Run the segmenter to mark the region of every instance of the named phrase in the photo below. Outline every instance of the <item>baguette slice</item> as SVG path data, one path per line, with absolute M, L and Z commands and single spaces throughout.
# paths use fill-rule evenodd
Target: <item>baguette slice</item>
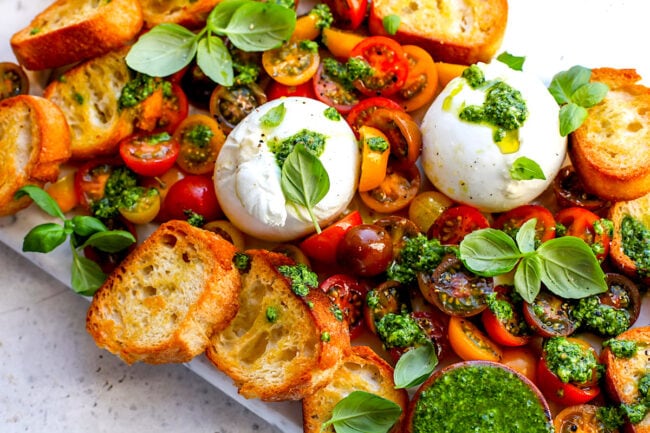
M 569 156 L 586 190 L 602 198 L 614 201 L 635 199 L 650 192 L 650 104 L 650 88 L 637 84 L 641 77 L 632 69 L 597 68 L 592 70 L 591 80 L 606 83 L 610 89 L 605 99 L 600 103 L 589 109 L 589 115 L 583 124 L 569 136 Z
M 615 338 L 618 340 L 635 341 L 637 345 L 637 352 L 632 358 L 620 358 L 615 356 L 607 346 L 601 356 L 606 369 L 605 378 L 605 384 L 609 395 L 618 403 L 632 404 L 637 403 L 640 396 L 638 385 L 640 379 L 650 371 L 650 326 L 628 329 Z M 650 413 L 646 413 L 641 422 L 636 424 L 627 423 L 624 430 L 629 433 L 650 433 Z
M 0 101 L 0 216 L 11 215 L 28 206 L 32 201 L 26 196 L 18 200 L 13 199 L 17 189 L 29 184 L 42 187 L 47 182 L 55 182 L 59 173 L 59 166 L 70 158 L 70 136 L 65 117 L 56 105 L 44 98 L 30 95 L 20 95 Z
M 134 132 L 134 109 L 119 109 L 119 98 L 124 87 L 132 78 L 125 60 L 127 47 L 87 61 L 67 71 L 58 79 L 50 83 L 44 90 L 44 97 L 55 103 L 63 110 L 71 131 L 71 150 L 73 159 L 87 159 L 116 153 L 120 140 Z
M 641 279 L 646 284 L 650 285 L 650 266 L 640 268 L 634 260 L 625 253 L 624 248 L 622 224 L 626 216 L 629 216 L 640 222 L 645 226 L 647 230 L 650 230 L 650 193 L 635 200 L 617 202 L 610 208 L 608 218 L 613 221 L 614 231 L 610 248 L 610 257 L 614 265 L 623 273 L 633 279 Z
M 194 1 L 180 0 L 139 0 L 142 6 L 144 19 L 146 27 L 150 28 L 156 25 L 167 22 L 179 24 L 189 28 L 196 28 L 204 25 L 208 15 L 220 0 L 198 0 Z
M 257 398 L 268 401 L 299 400 L 325 385 L 331 378 L 350 348 L 349 334 L 344 321 L 336 319 L 329 298 L 320 290 L 312 289 L 306 297 L 300 297 L 292 291 L 290 281 L 277 270 L 278 266 L 294 264 L 292 260 L 283 254 L 260 250 L 249 250 L 250 269 L 242 274 L 242 289 L 240 295 L 240 308 L 235 318 L 226 329 L 214 334 L 206 353 L 211 362 L 233 379 L 241 394 L 247 398 Z M 277 312 L 277 318 L 271 321 L 267 316 L 270 308 Z
M 390 431 L 394 433 L 400 432 L 408 404 L 408 392 L 403 389 L 395 389 L 395 384 L 393 378 L 393 368 L 382 358 L 377 355 L 369 346 L 352 346 L 352 352 L 345 359 L 330 382 L 324 387 L 304 398 L 302 402 L 303 422 L 304 433 L 335 433 L 332 424 L 322 430 L 322 424 L 331 418 L 334 407 L 338 402 L 355 390 L 364 391 L 378 395 L 394 402 L 402 407 L 402 416 Z
M 93 337 L 97 345 L 117 355 L 129 364 L 139 361 L 155 364 L 178 362 L 187 362 L 204 351 L 212 334 L 226 326 L 237 312 L 240 283 L 239 272 L 232 262 L 236 250 L 232 244 L 212 232 L 195 227 L 184 221 L 174 220 L 163 224 L 125 259 L 95 294 L 87 315 L 87 330 Z
M 400 23 L 394 38 L 402 43 L 419 45 L 428 51 L 436 61 L 469 65 L 480 61 L 489 62 L 501 45 L 505 32 L 508 14 L 508 4 L 506 0 L 372 0 L 368 21 L 370 33 L 378 35 L 387 35 L 382 19 L 392 15 L 400 16 Z
M 15 33 L 11 39 L 11 46 L 19 63 L 28 69 L 39 70 L 58 67 L 99 56 L 125 45 L 138 34 L 143 24 L 142 10 L 138 0 L 58 0 L 36 16 L 28 26 Z

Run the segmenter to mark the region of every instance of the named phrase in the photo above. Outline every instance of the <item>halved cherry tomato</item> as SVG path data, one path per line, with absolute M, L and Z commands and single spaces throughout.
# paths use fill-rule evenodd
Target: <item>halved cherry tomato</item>
M 154 220 L 161 208 L 161 198 L 157 188 L 142 188 L 142 193 L 130 207 L 120 207 L 119 210 L 120 214 L 127 220 L 132 223 L 138 225 L 146 224 Z
M 210 177 L 198 175 L 189 175 L 175 182 L 169 190 L 164 200 L 157 220 L 164 221 L 173 219 L 188 220 L 188 214 L 192 212 L 200 215 L 207 221 L 215 220 L 223 216 L 222 211 L 218 202 L 214 188 L 214 183 Z
M 544 242 L 555 237 L 555 233 L 556 229 L 554 216 L 548 209 L 542 206 L 530 204 L 519 206 L 498 216 L 494 222 L 493 227 L 504 231 L 510 234 L 514 238 L 519 228 L 527 221 L 536 217 L 536 239 L 540 242 Z
M 577 237 L 583 239 L 592 249 L 596 255 L 597 259 L 601 262 L 608 256 L 610 247 L 611 237 L 610 230 L 600 221 L 600 217 L 594 213 L 586 209 L 579 207 L 569 207 L 560 210 L 555 217 L 557 223 L 562 224 L 566 229 L 565 235 Z
M 502 352 L 501 348 L 491 341 L 478 327 L 468 320 L 457 316 L 451 316 L 448 331 L 450 344 L 455 353 L 463 360 L 484 360 L 488 361 L 499 362 L 502 357 Z
M 189 105 L 187 97 L 181 87 L 175 83 L 171 83 L 170 92 L 163 92 L 162 113 L 160 118 L 157 123 L 157 129 L 163 130 L 171 134 L 188 114 L 189 109 Z
M 567 336 L 573 333 L 576 329 L 577 325 L 570 313 L 571 307 L 568 302 L 553 294 L 543 289 L 537 296 L 532 304 L 525 302 L 523 310 L 524 318 L 530 327 L 539 335 L 546 338 L 557 336 Z
M 210 97 L 216 86 L 216 83 L 204 73 L 200 67 L 196 64 L 196 60 L 193 60 L 190 64 L 186 73 L 184 74 L 180 84 L 189 100 L 190 100 L 193 106 L 204 110 L 208 110 Z
M 358 131 L 361 126 L 369 124 L 375 110 L 381 108 L 385 108 L 403 111 L 402 107 L 397 102 L 384 97 L 378 96 L 363 99 L 353 106 L 347 115 L 346 120 L 353 130 L 358 139 L 359 136 Z
M 406 208 L 417 194 L 421 184 L 421 176 L 418 168 L 414 164 L 406 167 L 402 167 L 397 164 L 389 164 L 386 175 L 379 186 L 368 191 L 360 192 L 360 198 L 367 207 L 379 213 L 394 213 L 402 209 Z
M 266 89 L 266 93 L 268 100 L 272 100 L 284 97 L 296 96 L 301 97 L 306 97 L 316 99 L 312 82 L 308 82 L 295 86 L 288 86 L 280 83 L 274 80 L 270 80 L 268 87 Z
M 368 0 L 325 0 L 324 3 L 328 5 L 331 10 L 335 20 L 335 23 L 341 28 L 353 30 L 359 27 L 363 21 L 366 15 L 368 6 Z
M 0 100 L 19 95 L 29 93 L 29 79 L 21 66 L 11 62 L 0 62 Z
M 360 176 L 358 186 L 359 191 L 367 191 L 378 187 L 386 176 L 388 163 L 390 152 L 390 146 L 387 137 L 378 129 L 364 125 L 359 128 L 360 143 L 361 149 L 361 163 Z
M 360 212 L 355 210 L 346 215 L 334 223 L 325 228 L 319 233 L 312 234 L 300 243 L 300 247 L 309 258 L 322 262 L 332 264 L 337 262 L 337 251 L 338 245 L 347 231 L 352 227 L 362 223 L 362 218 Z
M 79 198 L 75 190 L 75 172 L 66 175 L 58 179 L 56 182 L 48 184 L 45 189 L 52 198 L 56 201 L 60 208 L 64 213 L 74 209 L 79 203 Z
M 640 315 L 641 303 L 641 296 L 638 285 L 628 277 L 624 275 L 616 273 L 605 273 L 605 280 L 608 287 L 608 291 L 598 295 L 601 304 L 609 305 L 617 309 L 624 309 L 628 311 L 629 315 L 630 325 L 634 324 Z
M 493 278 L 477 276 L 466 269 L 458 257 L 452 253 L 444 256 L 440 263 L 432 273 L 418 272 L 417 279 L 420 290 L 427 301 L 438 307 L 442 311 L 450 315 L 465 317 L 477 315 L 487 308 L 486 296 L 493 291 Z
M 297 246 L 290 243 L 281 243 L 273 247 L 272 251 L 281 253 L 287 256 L 293 260 L 295 264 L 303 264 L 311 268 L 311 263 L 309 259 L 305 253 Z
M 467 68 L 467 65 L 458 64 L 442 62 L 437 62 L 435 63 L 437 71 L 439 82 L 440 87 L 444 87 L 453 79 L 461 75 L 463 71 Z
M 392 97 L 408 112 L 412 112 L 428 104 L 433 100 L 438 88 L 438 71 L 434 61 L 430 54 L 422 48 L 416 45 L 403 45 L 403 49 L 409 64 L 408 75 L 404 84 Z
M 311 12 L 296 18 L 296 25 L 290 39 L 296 41 L 307 40 L 315 40 L 321 33 L 321 25 L 319 25 L 321 18 L 316 12 Z
M 494 311 L 490 308 L 485 309 L 481 316 L 482 322 L 487 333 L 494 342 L 503 346 L 514 347 L 526 345 L 531 340 L 531 336 L 528 332 L 528 327 L 524 320 L 519 306 L 514 304 L 505 293 L 501 293 L 498 287 L 494 289 L 497 292 L 496 299 L 497 304 L 505 307 L 510 312 L 504 312 L 501 310 Z
M 396 215 L 387 215 L 389 216 L 382 217 L 374 221 L 374 224 L 384 228 L 390 235 L 392 243 L 393 258 L 397 257 L 408 239 L 416 237 L 420 234 L 418 227 L 410 220 L 404 217 Z
M 364 281 L 346 274 L 336 274 L 329 277 L 322 282 L 319 287 L 337 305 L 348 325 L 351 339 L 357 338 L 361 333 L 364 327 L 364 306 L 366 297 L 369 287 Z
M 443 244 L 451 244 L 458 245 L 463 239 L 468 234 L 475 230 L 481 229 L 489 227 L 489 222 L 485 216 L 477 209 L 471 206 L 465 205 L 458 205 L 446 209 L 433 223 L 427 233 L 428 238 L 436 238 Z
M 608 427 L 603 423 L 598 415 L 599 410 L 599 406 L 591 404 L 581 404 L 569 406 L 565 408 L 556 415 L 553 422 L 555 433 L 618 433 L 618 429 L 612 429 Z
M 222 129 L 227 135 L 234 127 L 257 107 L 266 102 L 267 98 L 263 90 L 255 83 L 246 84 L 234 85 L 230 87 L 226 87 L 220 85 L 215 88 L 210 97 L 209 106 L 210 115 L 218 122 Z
M 525 376 L 534 383 L 536 380 L 537 357 L 529 347 L 525 346 L 521 346 L 519 347 L 509 347 L 503 348 L 501 363 L 512 368 Z
M 371 36 L 358 43 L 353 49 L 351 53 L 351 57 L 359 57 L 369 64 L 372 69 L 372 74 L 359 79 L 354 82 L 355 87 L 363 94 L 369 96 L 389 96 L 394 94 L 403 87 L 407 77 L 409 69 L 409 64 L 405 53 L 400 44 L 394 40 L 390 38 L 382 36 Z
M 425 191 L 418 194 L 413 200 L 409 206 L 408 213 L 409 218 L 416 224 L 423 233 L 427 233 L 433 223 L 443 212 L 454 204 L 452 200 L 443 194 L 437 191 Z
M 90 211 L 93 203 L 104 197 L 106 184 L 113 171 L 118 167 L 124 164 L 116 158 L 114 159 L 106 159 L 92 160 L 85 163 L 76 171 L 74 182 L 75 190 L 80 204 L 85 210 Z
M 313 50 L 307 47 L 300 41 L 294 41 L 292 40 L 275 49 L 263 51 L 262 60 L 262 65 L 269 76 L 276 81 L 286 85 L 295 86 L 308 82 L 316 72 L 320 62 L 320 58 L 317 50 Z
M 159 84 L 161 81 L 157 81 L 158 87 L 148 96 L 137 105 L 137 113 L 135 116 L 135 127 L 139 130 L 150 132 L 155 129 L 162 115 L 163 107 L 163 91 Z
M 414 311 L 410 313 L 410 317 L 414 320 L 430 342 L 435 347 L 437 356 L 439 361 L 449 357 L 453 352 L 449 342 L 448 327 L 449 317 L 435 309 L 430 311 Z M 408 351 L 420 345 L 420 343 L 416 343 L 411 346 L 392 347 L 388 349 L 388 353 L 393 363 L 397 363 L 400 357 Z
M 217 234 L 229 242 L 233 244 L 238 251 L 244 251 L 245 247 L 245 239 L 244 234 L 229 221 L 225 220 L 212 220 L 203 225 L 202 228 L 213 232 Z
M 134 172 L 143 176 L 157 176 L 161 175 L 171 168 L 178 158 L 180 146 L 178 142 L 167 132 L 153 134 L 134 134 L 122 140 L 119 144 L 119 149 L 120 155 L 125 164 Z
M 364 317 L 367 327 L 371 332 L 376 333 L 376 324 L 384 315 L 391 313 L 396 314 L 411 313 L 411 306 L 409 292 L 409 288 L 396 281 L 385 281 L 377 287 L 370 290 L 367 295 L 364 307 Z
M 140 182 L 141 185 L 145 187 L 153 187 L 157 189 L 163 201 L 172 185 L 187 175 L 177 166 L 173 166 L 160 176 L 152 177 L 143 177 Z
M 597 213 L 609 207 L 610 203 L 592 194 L 587 193 L 573 166 L 569 165 L 562 168 L 554 179 L 553 188 L 554 193 L 559 206 L 564 207 L 578 206 Z
M 354 47 L 366 37 L 358 33 L 339 29 L 332 27 L 322 29 L 322 36 L 321 40 L 331 54 L 336 58 L 345 59 L 349 58 Z
M 365 124 L 376 128 L 382 131 L 387 137 L 391 146 L 391 156 L 398 162 L 408 165 L 415 164 L 421 153 L 422 141 L 420 129 L 414 119 L 407 113 L 400 109 L 378 108 L 372 114 Z
M 225 141 L 226 137 L 221 128 L 214 118 L 204 114 L 197 113 L 191 115 L 184 119 L 174 133 L 173 137 L 180 145 L 178 157 L 176 163 L 186 172 L 192 174 L 205 174 L 213 172 L 215 163 L 220 150 Z
M 349 89 L 343 84 L 338 82 L 327 73 L 325 66 L 326 63 L 321 61 L 316 73 L 313 77 L 312 81 L 316 98 L 322 102 L 337 109 L 340 113 L 345 115 L 351 110 L 353 106 L 359 102 L 359 95 L 356 89 Z

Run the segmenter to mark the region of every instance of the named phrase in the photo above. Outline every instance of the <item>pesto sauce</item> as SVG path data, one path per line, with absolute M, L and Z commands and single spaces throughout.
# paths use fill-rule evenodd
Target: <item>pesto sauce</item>
M 326 139 L 327 137 L 323 134 L 305 129 L 302 130 L 291 136 L 282 140 L 276 138 L 269 140 L 269 150 L 274 153 L 278 164 L 281 168 L 286 159 L 293 150 L 297 144 L 301 143 L 307 151 L 317 157 L 320 157 L 324 151 Z
M 626 214 L 621 223 L 621 228 L 623 251 L 635 263 L 639 277 L 650 277 L 650 228 L 646 227 L 642 222 Z
M 409 314 L 402 314 L 388 313 L 382 317 L 376 324 L 377 333 L 386 348 L 407 347 L 426 342 L 426 337 L 415 319 Z
M 452 369 L 439 378 L 421 394 L 415 408 L 413 427 L 413 433 L 485 432 L 496 433 L 514 432 L 523 433 L 547 433 L 552 431 L 552 427 L 536 394 L 521 380 L 514 374 L 500 367 L 484 365 L 471 365 Z
M 594 369 L 598 370 L 599 364 L 593 352 L 571 341 L 564 337 L 552 337 L 546 343 L 544 347 L 544 358 L 549 369 L 564 383 L 585 383 L 593 378 Z

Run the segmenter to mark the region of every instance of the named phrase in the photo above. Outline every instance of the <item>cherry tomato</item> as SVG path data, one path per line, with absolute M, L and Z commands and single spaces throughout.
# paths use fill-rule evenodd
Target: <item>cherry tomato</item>
M 226 137 L 221 128 L 214 118 L 204 114 L 197 113 L 189 116 L 181 123 L 174 133 L 173 137 L 180 145 L 178 158 L 175 162 L 186 172 L 192 174 L 207 174 L 213 172 L 216 160 L 221 148 L 225 141 Z
M 355 275 L 366 277 L 372 277 L 384 272 L 393 259 L 392 242 L 390 235 L 383 227 L 372 224 L 361 224 L 352 227 L 345 233 L 337 248 L 337 258 L 339 263 Z
M 404 111 L 399 104 L 392 100 L 381 96 L 376 96 L 363 99 L 353 106 L 345 118 L 357 136 L 359 138 L 359 128 L 363 125 L 369 124 L 375 110 L 382 108 L 386 108 L 400 111 Z
M 19 95 L 29 93 L 29 80 L 23 69 L 17 64 L 10 62 L 0 62 L 0 100 Z
M 392 243 L 393 258 L 397 257 L 408 239 L 417 237 L 420 233 L 416 225 L 407 218 L 396 215 L 389 215 L 375 220 L 373 224 L 377 225 L 385 229 L 390 235 Z
M 266 93 L 268 100 L 272 100 L 284 97 L 296 96 L 299 97 L 306 97 L 316 99 L 312 82 L 308 82 L 298 85 L 292 85 L 290 86 L 282 84 L 274 80 L 270 80 L 268 87 L 266 89 Z
M 275 49 L 263 51 L 262 60 L 262 65 L 269 76 L 276 81 L 289 86 L 296 86 L 307 82 L 313 77 L 317 70 L 320 62 L 318 51 L 309 49 L 300 41 L 294 41 L 292 40 Z
M 577 325 L 572 318 L 570 313 L 571 307 L 568 302 L 553 294 L 547 291 L 543 290 L 537 296 L 532 304 L 525 302 L 523 310 L 524 318 L 530 327 L 539 335 L 547 338 L 557 336 L 566 336 L 572 334 L 576 329 Z
M 381 318 L 390 313 L 396 314 L 411 313 L 411 306 L 409 292 L 409 288 L 396 281 L 385 281 L 377 287 L 370 290 L 366 297 L 366 302 L 364 306 L 364 319 L 368 328 L 371 332 L 376 333 L 376 324 Z
M 193 105 L 200 109 L 207 110 L 209 109 L 209 101 L 212 93 L 216 87 L 216 83 L 206 75 L 196 63 L 194 59 L 187 68 L 187 72 L 183 76 L 180 84 L 186 95 Z
M 597 259 L 601 262 L 608 256 L 611 242 L 611 234 L 607 227 L 603 225 L 600 217 L 594 213 L 586 209 L 579 207 L 568 207 L 560 210 L 556 215 L 555 219 L 558 223 L 563 225 L 566 229 L 565 235 L 577 237 L 583 239 L 592 249 L 596 255 Z
M 419 288 L 426 300 L 436 306 L 442 311 L 450 315 L 466 317 L 480 314 L 487 306 L 486 299 L 487 294 L 493 291 L 492 277 L 478 277 L 466 269 L 458 257 L 453 254 L 447 254 L 432 273 L 419 272 L 417 276 Z
M 362 223 L 362 218 L 360 212 L 355 210 L 346 215 L 334 223 L 325 228 L 321 233 L 316 233 L 311 235 L 301 242 L 299 246 L 308 257 L 323 263 L 334 264 L 337 260 L 337 249 L 346 232 L 352 227 Z
M 324 3 L 328 5 L 331 10 L 335 20 L 337 27 L 352 30 L 357 29 L 361 24 L 366 16 L 368 5 L 368 0 L 325 0 Z
M 417 194 L 421 184 L 421 176 L 418 168 L 414 165 L 403 167 L 389 163 L 386 175 L 379 186 L 368 191 L 360 192 L 360 197 L 363 203 L 369 208 L 380 213 L 394 213 L 402 209 L 406 208 Z
M 107 182 L 112 173 L 115 169 L 123 164 L 118 159 L 102 159 L 98 160 L 92 160 L 85 163 L 76 171 L 75 175 L 74 184 L 79 203 L 85 210 L 90 211 L 93 203 L 101 199 L 105 194 L 104 190 Z
M 321 61 L 316 73 L 313 77 L 312 82 L 316 98 L 322 102 L 337 109 L 340 113 L 345 115 L 351 110 L 353 106 L 359 102 L 359 95 L 356 89 L 349 89 L 337 81 L 328 74 L 325 66 L 326 62 Z
M 162 201 L 163 201 L 172 185 L 185 176 L 185 172 L 181 171 L 179 167 L 174 166 L 160 176 L 152 177 L 144 177 L 140 179 L 140 184 L 145 187 L 153 187 L 158 190 Z
M 566 407 L 555 416 L 553 422 L 555 433 L 618 433 L 618 429 L 612 429 L 606 426 L 600 419 L 598 415 L 599 406 L 591 404 L 580 404 Z
M 531 336 L 527 331 L 528 328 L 523 318 L 521 310 L 511 301 L 507 295 L 503 294 L 496 288 L 496 302 L 511 312 L 504 314 L 499 314 L 499 310 L 494 311 L 490 308 L 485 309 L 481 315 L 482 322 L 487 333 L 494 342 L 503 346 L 514 347 L 526 345 L 530 341 Z
M 504 231 L 510 234 L 514 238 L 518 229 L 527 221 L 533 218 L 537 218 L 536 229 L 536 239 L 540 242 L 544 242 L 555 237 L 555 220 L 553 214 L 546 208 L 542 206 L 529 204 L 517 207 L 498 216 L 494 222 L 493 227 Z
M 307 256 L 299 247 L 289 243 L 282 243 L 273 247 L 272 251 L 281 253 L 287 256 L 293 260 L 297 264 L 303 264 L 311 268 L 311 262 Z
M 245 247 L 245 238 L 243 233 L 230 222 L 226 220 L 212 220 L 203 225 L 202 228 L 213 232 L 217 234 L 227 241 L 233 244 L 238 251 L 244 251 Z
M 321 25 L 320 27 L 321 19 L 318 13 L 309 13 L 296 18 L 296 24 L 293 32 L 290 39 L 296 41 L 309 40 L 315 40 L 321 33 Z
M 478 327 L 468 320 L 457 316 L 451 316 L 448 331 L 450 344 L 455 353 L 463 360 L 482 360 L 498 362 L 502 359 L 502 350 L 485 335 Z
M 171 135 L 166 132 L 154 134 L 134 134 L 122 140 L 119 144 L 119 149 L 120 155 L 125 164 L 135 173 L 145 176 L 157 176 L 161 175 L 171 168 L 178 158 L 180 146 L 178 142 Z
M 216 196 L 212 179 L 206 176 L 194 175 L 189 175 L 175 182 L 170 188 L 163 202 L 159 215 L 158 220 L 163 221 L 174 219 L 187 220 L 189 212 L 192 212 L 200 215 L 207 221 L 215 220 L 222 217 L 222 212 Z
M 520 347 L 503 347 L 501 363 L 512 368 L 522 374 L 534 383 L 536 380 L 536 375 L 537 357 L 529 347 L 524 346 Z
M 409 66 L 407 78 L 402 88 L 397 91 L 392 97 L 408 112 L 413 112 L 423 107 L 428 104 L 433 100 L 438 88 L 438 75 L 437 68 L 433 59 L 427 51 L 416 45 L 404 45 L 403 47 Z
M 437 191 L 426 191 L 418 194 L 409 205 L 408 214 L 409 219 L 415 223 L 423 233 L 427 233 L 433 223 L 443 212 L 454 204 L 452 200 L 443 194 Z
M 353 49 L 351 53 L 351 57 L 359 57 L 366 61 L 372 69 L 372 74 L 359 79 L 354 82 L 355 87 L 363 94 L 369 96 L 389 96 L 394 94 L 403 87 L 407 77 L 409 69 L 409 63 L 403 49 L 399 43 L 390 38 L 382 36 L 371 36 L 358 43 Z
M 414 311 L 410 314 L 418 323 L 420 327 L 434 344 L 436 348 L 437 355 L 439 360 L 443 360 L 449 357 L 453 352 L 449 340 L 448 328 L 449 322 L 449 317 L 436 310 L 431 310 L 429 311 Z
M 359 33 L 340 29 L 338 28 L 330 27 L 322 29 L 322 42 L 327 48 L 327 49 L 335 58 L 346 59 L 350 57 L 352 50 L 359 42 L 366 37 Z
M 366 125 L 380 129 L 387 137 L 391 147 L 391 155 L 395 161 L 407 165 L 415 164 L 421 152 L 422 142 L 420 129 L 414 119 L 407 113 L 402 110 L 387 108 L 377 108 L 367 120 Z
M 139 225 L 146 224 L 154 220 L 160 210 L 161 204 L 160 194 L 156 188 L 151 188 L 147 189 L 143 188 L 142 193 L 130 207 L 120 207 L 119 210 L 120 214 L 128 221 L 134 224 Z
M 322 282 L 319 287 L 337 305 L 348 325 L 351 339 L 357 338 L 361 333 L 364 327 L 364 306 L 367 293 L 369 288 L 366 283 L 359 279 L 346 274 L 336 274 L 329 277 Z
M 477 209 L 471 206 L 465 205 L 458 205 L 446 209 L 433 223 L 427 233 L 429 238 L 436 238 L 443 244 L 448 244 L 459 245 L 463 238 L 468 234 L 475 230 L 481 229 L 489 227 L 489 223 L 486 217 Z
M 599 299 L 602 304 L 609 305 L 618 309 L 626 309 L 630 317 L 630 324 L 634 324 L 639 316 L 642 302 L 639 287 L 634 281 L 624 275 L 616 273 L 605 273 L 605 280 L 608 286 L 608 291 L 598 295 Z
M 171 92 L 168 94 L 163 91 L 163 96 L 162 113 L 160 118 L 157 123 L 157 128 L 172 134 L 181 122 L 188 115 L 189 105 L 187 97 L 181 87 L 175 83 L 171 83 Z
M 554 180 L 553 185 L 553 189 L 557 202 L 560 207 L 568 207 L 575 206 L 582 207 L 593 212 L 599 212 L 609 207 L 610 203 L 592 194 L 585 192 L 584 187 L 573 166 L 569 165 L 562 168 Z
M 217 86 L 212 93 L 209 102 L 209 110 L 210 114 L 219 124 L 223 131 L 227 134 L 242 120 L 256 108 L 267 101 L 267 97 L 261 88 L 255 83 L 235 85 L 229 87 L 221 86 Z
M 389 150 L 390 146 L 387 137 L 378 129 L 364 125 L 359 128 L 360 143 L 361 149 L 361 163 L 360 176 L 358 186 L 358 190 L 362 192 L 366 191 L 379 187 L 386 176 L 390 152 Z
M 75 190 L 75 173 L 70 173 L 58 179 L 56 182 L 48 184 L 45 188 L 46 192 L 56 201 L 60 209 L 65 213 L 75 208 L 79 203 L 79 198 Z

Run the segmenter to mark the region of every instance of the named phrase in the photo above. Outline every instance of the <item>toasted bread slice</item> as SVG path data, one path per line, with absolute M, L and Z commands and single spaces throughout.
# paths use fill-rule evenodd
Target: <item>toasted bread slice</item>
M 87 330 L 93 337 L 97 345 L 117 355 L 129 364 L 139 361 L 155 364 L 178 362 L 187 362 L 204 351 L 212 334 L 228 325 L 237 312 L 240 283 L 239 272 L 232 262 L 236 248 L 215 233 L 195 227 L 183 221 L 174 220 L 161 225 L 120 264 L 94 296 L 87 315 Z
M 469 65 L 480 61 L 489 62 L 501 45 L 505 32 L 508 14 L 508 4 L 506 0 L 373 0 L 371 4 L 368 23 L 371 34 L 388 35 L 383 23 L 383 19 L 392 15 L 400 16 L 400 23 L 394 38 L 404 44 L 414 44 L 426 48 L 436 61 Z
M 618 357 L 613 354 L 609 347 L 605 348 L 602 354 L 602 361 L 606 368 L 605 381 L 607 392 L 617 403 L 634 404 L 639 402 L 640 394 L 638 386 L 639 380 L 645 376 L 650 370 L 650 326 L 628 329 L 615 338 L 618 340 L 633 341 L 637 344 L 636 354 L 630 358 Z M 650 433 L 650 413 L 646 413 L 645 417 L 638 423 L 626 425 L 625 432 L 642 433 Z
M 402 407 L 402 417 L 390 431 L 395 433 L 401 431 L 401 427 L 408 404 L 408 392 L 403 389 L 395 389 L 395 384 L 393 378 L 393 368 L 382 358 L 377 355 L 369 346 L 353 346 L 352 351 L 345 359 L 328 384 L 314 393 L 304 398 L 302 402 L 303 422 L 304 433 L 334 433 L 334 428 L 330 425 L 322 430 L 322 424 L 331 418 L 334 407 L 338 402 L 354 391 L 365 391 L 390 400 Z
M 10 215 L 28 206 L 32 201 L 26 196 L 18 200 L 14 200 L 14 195 L 18 189 L 28 184 L 42 186 L 47 182 L 55 182 L 59 173 L 59 166 L 70 158 L 70 135 L 64 115 L 56 105 L 44 98 L 28 95 L 20 95 L 0 101 L 0 172 L 0 216 Z
M 617 202 L 610 208 L 608 217 L 612 220 L 614 227 L 614 231 L 610 248 L 610 257 L 614 265 L 624 274 L 634 279 L 642 279 L 646 284 L 650 284 L 650 266 L 646 260 L 646 266 L 638 266 L 639 261 L 635 260 L 625 252 L 626 248 L 624 241 L 623 221 L 628 216 L 639 222 L 648 230 L 650 230 L 650 193 L 635 200 Z M 638 243 L 643 244 L 644 240 L 642 240 L 637 233 L 634 237 Z M 647 244 L 650 240 L 646 239 L 645 249 L 647 252 Z
M 650 192 L 650 104 L 650 88 L 635 83 L 641 78 L 635 70 L 627 69 L 597 68 L 592 70 L 591 80 L 606 83 L 610 89 L 604 101 L 589 109 L 589 114 L 585 122 L 569 136 L 569 156 L 578 175 L 587 191 L 605 199 L 614 201 L 635 199 Z
M 197 0 L 193 1 L 181 0 L 139 0 L 142 6 L 145 26 L 149 28 L 162 23 L 174 23 L 182 25 L 189 28 L 195 28 L 203 26 L 209 13 L 220 0 Z
M 124 87 L 132 78 L 125 60 L 127 49 L 123 48 L 85 62 L 69 70 L 45 88 L 43 96 L 55 103 L 63 110 L 71 132 L 71 150 L 73 159 L 87 159 L 104 155 L 110 155 L 116 152 L 120 140 L 131 134 L 134 129 L 133 123 L 134 109 L 119 109 L 119 98 Z
M 345 322 L 336 318 L 329 298 L 319 290 L 310 290 L 309 294 L 303 297 L 292 292 L 290 280 L 278 271 L 278 266 L 294 264 L 292 260 L 283 254 L 260 250 L 249 250 L 250 269 L 242 274 L 242 286 L 239 312 L 227 328 L 214 334 L 206 353 L 213 364 L 232 378 L 242 395 L 248 398 L 257 398 L 268 401 L 299 400 L 323 386 L 329 381 L 350 347 L 349 335 Z M 269 318 L 270 311 L 275 313 L 275 318 Z
M 11 40 L 11 46 L 19 63 L 28 69 L 39 70 L 58 67 L 99 56 L 125 45 L 138 34 L 143 24 L 142 10 L 138 0 L 58 0 L 36 16 L 28 26 L 14 34 Z

